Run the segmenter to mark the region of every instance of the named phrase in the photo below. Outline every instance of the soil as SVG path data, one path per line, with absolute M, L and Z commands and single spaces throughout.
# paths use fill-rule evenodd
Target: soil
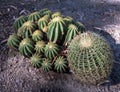
M 1 0 L 0 3 L 0 56 L 0 92 L 119 92 L 120 90 L 120 0 Z M 67 15 L 73 17 L 76 21 L 80 21 L 86 26 L 86 30 L 90 30 L 93 31 L 102 36 L 109 42 L 113 50 L 114 55 L 115 59 L 112 72 L 109 78 L 109 81 L 103 82 L 105 83 L 100 86 L 88 85 L 80 83 L 80 81 L 71 73 L 58 74 L 53 72 L 45 73 L 40 69 L 36 69 L 32 67 L 28 59 L 23 57 L 16 51 L 10 50 L 6 44 L 7 38 L 8 38 L 10 34 L 14 33 L 13 26 L 12 26 L 15 19 L 21 15 L 26 15 L 34 11 L 37 11 L 44 8 L 47 8 L 53 11 L 59 11 L 63 14 L 67 16 Z

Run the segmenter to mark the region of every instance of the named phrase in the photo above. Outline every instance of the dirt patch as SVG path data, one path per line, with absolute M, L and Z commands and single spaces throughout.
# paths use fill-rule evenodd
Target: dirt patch
M 1 49 L 0 56 L 0 92 L 118 92 L 120 89 L 120 37 L 120 14 L 120 1 L 118 0 L 115 3 L 115 0 L 73 0 L 21 0 L 1 0 L 0 7 L 0 51 Z M 98 87 L 90 85 L 81 84 L 78 79 L 77 80 L 73 74 L 59 74 L 51 72 L 49 73 L 43 73 L 43 71 L 42 70 L 33 68 L 30 64 L 28 59 L 25 58 L 15 51 L 10 51 L 6 44 L 6 41 L 9 35 L 14 32 L 13 28 L 12 26 L 14 21 L 17 17 L 21 15 L 25 15 L 38 10 L 42 9 L 43 8 L 47 8 L 53 11 L 60 11 L 63 15 L 68 15 L 74 18 L 75 20 L 80 21 L 86 26 L 86 30 L 91 30 L 105 37 L 106 39 L 110 44 L 113 49 L 116 64 L 115 62 L 114 66 L 113 71 L 110 77 L 110 82 L 106 82 L 104 86 Z

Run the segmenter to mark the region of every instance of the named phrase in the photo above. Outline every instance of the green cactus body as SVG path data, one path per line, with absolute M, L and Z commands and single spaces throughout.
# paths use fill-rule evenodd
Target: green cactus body
M 35 31 L 36 27 L 36 26 L 33 22 L 29 21 L 28 21 L 24 23 L 21 28 L 22 32 L 22 38 L 27 38 L 31 37 L 33 32 Z
M 48 19 L 50 19 L 46 16 L 43 17 L 38 20 L 38 26 L 39 30 L 42 30 L 43 32 L 44 26 L 45 28 L 48 24 Z
M 40 12 L 33 12 L 35 13 L 31 13 L 28 17 L 28 20 L 34 22 L 38 21 L 38 20 L 41 16 L 40 17 Z
M 14 29 L 17 30 L 26 22 L 28 18 L 25 16 L 20 16 L 20 17 L 16 19 L 13 25 Z
M 42 67 L 41 68 L 45 71 L 47 72 L 51 70 L 52 69 L 51 64 L 51 60 L 47 59 L 45 59 L 42 64 Z
M 65 38 L 65 43 L 69 43 L 67 42 L 72 41 L 70 40 L 74 38 L 72 37 L 75 37 L 78 33 L 79 32 L 77 26 L 73 25 L 75 24 L 71 24 L 68 26 L 68 30 Z
M 43 18 L 44 15 L 48 15 L 51 16 L 52 12 L 48 9 L 43 9 L 41 11 L 40 9 L 40 14 Z
M 58 48 L 57 44 L 56 44 L 52 42 L 48 42 L 48 43 L 45 48 L 45 56 L 50 59 L 51 59 L 58 55 L 59 48 Z
M 73 23 L 73 18 L 72 18 L 68 16 L 64 18 L 65 23 L 68 25 Z
M 77 29 L 81 32 L 85 32 L 85 26 L 80 22 L 76 22 L 75 25 L 79 28 Z
M 56 17 L 62 17 L 61 13 L 60 12 L 56 12 L 54 13 L 53 13 L 51 17 L 52 17 L 52 19 Z
M 91 32 L 88 32 L 84 33 L 75 37 L 71 42 L 68 48 L 68 59 L 70 67 L 80 80 L 81 82 L 85 83 L 98 84 L 98 83 L 106 80 L 111 72 L 113 57 L 110 46 L 108 44 L 103 38 L 96 34 Z
M 20 41 L 21 41 L 20 37 L 19 37 L 15 34 L 11 35 L 10 35 L 7 42 L 7 45 L 12 48 L 16 48 L 16 50 L 19 46 Z
M 43 33 L 39 30 L 35 30 L 32 35 L 32 39 L 36 42 L 42 40 L 43 36 Z
M 36 52 L 42 54 L 40 53 L 44 53 L 44 50 L 46 45 L 44 41 L 38 41 L 35 46 L 35 48 Z
M 33 56 L 32 55 L 34 52 L 34 45 L 33 41 L 29 38 L 24 38 L 21 42 L 19 46 L 19 50 L 21 54 L 27 57 Z
M 62 56 L 59 56 L 56 60 L 54 64 L 54 69 L 58 72 L 65 72 L 67 68 L 67 59 Z
M 64 34 L 65 29 L 64 31 L 65 27 L 65 23 L 63 19 L 64 18 L 59 17 L 55 17 L 55 19 L 54 17 L 48 25 L 48 28 L 47 35 L 50 41 L 56 42 L 59 38 L 60 40 Z
M 43 61 L 40 55 L 36 54 L 32 55 L 32 57 L 30 59 L 31 64 L 35 67 L 37 68 L 41 67 L 42 61 Z

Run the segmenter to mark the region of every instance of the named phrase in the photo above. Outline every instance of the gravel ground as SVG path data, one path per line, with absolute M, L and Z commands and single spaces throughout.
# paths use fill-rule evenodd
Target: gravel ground
M 0 51 L 1 49 L 0 56 L 0 92 L 119 92 L 120 90 L 120 0 L 18 0 L 1 0 L 0 3 Z M 106 82 L 104 85 L 100 86 L 96 86 L 83 84 L 72 74 L 64 73 L 66 74 L 59 74 L 51 72 L 47 73 L 43 73 L 43 71 L 42 70 L 33 68 L 30 64 L 28 59 L 25 58 L 15 51 L 11 50 L 7 47 L 6 42 L 7 39 L 10 34 L 14 32 L 13 28 L 12 26 L 14 21 L 17 17 L 21 15 L 25 15 L 38 10 L 42 9 L 43 8 L 47 8 L 52 10 L 53 11 L 60 11 L 62 14 L 71 16 L 72 17 L 76 20 L 80 21 L 86 26 L 86 30 L 90 30 L 95 32 L 105 37 L 106 39 L 110 44 L 113 49 L 115 60 L 113 71 L 110 77 L 110 82 Z

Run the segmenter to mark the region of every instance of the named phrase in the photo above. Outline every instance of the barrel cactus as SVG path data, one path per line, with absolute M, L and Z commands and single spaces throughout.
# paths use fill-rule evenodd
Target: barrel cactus
M 62 16 L 60 12 L 57 12 L 53 13 L 51 17 L 54 18 L 59 16 L 60 18 Z
M 40 17 L 40 12 L 35 12 L 31 13 L 28 17 L 28 20 L 34 22 L 38 21 L 38 20 L 41 16 Z
M 28 21 L 24 23 L 21 28 L 22 32 L 22 36 L 23 38 L 27 38 L 31 37 L 33 32 L 35 31 L 36 27 L 36 26 L 33 22 L 29 21 Z
M 40 54 L 45 52 L 44 51 L 46 45 L 44 41 L 38 41 L 35 46 L 35 48 L 36 52 Z
M 67 68 L 67 59 L 62 56 L 59 56 L 56 60 L 54 64 L 54 69 L 58 72 L 65 72 Z
M 56 56 L 58 55 L 59 50 L 58 45 L 52 42 L 48 42 L 48 43 L 45 48 L 45 55 L 48 59 L 52 59 Z
M 52 12 L 48 9 L 47 8 L 45 9 L 40 10 L 40 14 L 42 17 L 46 15 L 47 15 L 51 16 Z
M 42 67 L 41 68 L 45 71 L 47 72 L 51 70 L 52 68 L 51 64 L 51 60 L 47 59 L 45 59 L 42 63 Z
M 19 49 L 20 53 L 25 56 L 28 57 L 32 56 L 35 51 L 34 48 L 34 42 L 29 38 L 25 38 L 20 42 Z
M 57 40 L 61 38 L 64 34 L 65 29 L 64 31 L 65 27 L 65 23 L 62 17 L 56 17 L 52 19 L 48 26 L 48 30 L 47 35 L 50 41 L 57 42 Z
M 68 48 L 68 59 L 70 67 L 78 78 L 79 78 L 81 82 L 86 83 L 97 84 L 102 81 L 102 82 L 106 80 L 111 72 L 113 57 L 111 49 L 108 43 L 100 36 L 94 33 L 90 32 L 86 32 L 86 33 L 81 34 L 75 37 L 71 42 Z
M 18 48 L 21 41 L 21 38 L 16 35 L 17 34 L 13 34 L 9 36 L 7 43 L 8 46 L 12 48 L 16 48 L 17 49 Z
M 16 19 L 13 25 L 15 30 L 17 30 L 26 22 L 28 18 L 25 16 L 20 16 L 20 17 Z
M 39 30 L 35 30 L 32 35 L 32 39 L 36 42 L 42 40 L 43 38 L 43 33 Z
M 38 54 L 33 54 L 31 58 L 30 59 L 31 64 L 35 67 L 37 68 L 41 67 L 42 61 L 42 59 L 40 55 Z

